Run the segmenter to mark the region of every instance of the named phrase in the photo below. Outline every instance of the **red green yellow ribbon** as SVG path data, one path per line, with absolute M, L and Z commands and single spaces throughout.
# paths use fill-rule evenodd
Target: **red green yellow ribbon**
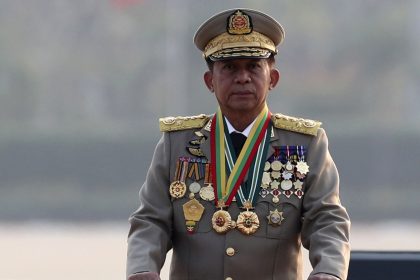
M 212 177 L 216 200 L 216 206 L 219 207 L 229 206 L 249 169 L 255 155 L 263 139 L 269 123 L 271 115 L 266 105 L 258 116 L 240 153 L 228 178 L 226 175 L 226 160 L 225 137 L 223 115 L 219 108 L 212 121 L 211 130 L 211 170 L 213 175 Z

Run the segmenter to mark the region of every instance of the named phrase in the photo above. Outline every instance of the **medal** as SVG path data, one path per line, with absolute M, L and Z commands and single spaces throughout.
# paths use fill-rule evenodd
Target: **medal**
M 288 198 L 290 198 L 291 194 L 292 196 L 292 191 L 291 190 L 287 190 L 282 193 Z
M 250 201 L 246 201 L 243 203 L 246 210 L 246 211 L 241 212 L 238 216 L 236 224 L 236 226 L 243 234 L 250 235 L 254 233 L 259 229 L 260 223 L 257 214 L 248 210 L 252 208 L 252 204 Z
M 194 182 L 190 184 L 189 187 L 190 192 L 194 194 L 199 192 L 201 188 L 201 186 L 198 182 Z
M 279 226 L 284 219 L 283 214 L 283 212 L 279 212 L 276 208 L 274 211 L 270 211 L 270 213 L 267 217 L 268 221 L 269 224 L 273 226 Z
M 303 197 L 304 193 L 302 190 L 297 190 L 293 193 L 300 199 Z
M 271 173 L 271 177 L 274 179 L 279 179 L 281 175 L 280 171 L 272 171 Z
M 264 171 L 268 171 L 269 170 L 271 166 L 269 162 L 267 162 L 269 161 L 265 162 L 264 169 Z
M 292 179 L 293 175 L 293 173 L 289 171 L 283 171 L 282 174 L 283 179 L 288 180 Z
M 305 178 L 305 174 L 303 174 L 297 171 L 295 174 L 296 174 L 296 177 L 303 180 Z
M 297 162 L 296 167 L 297 171 L 302 174 L 306 175 L 309 171 L 309 167 L 306 162 L 302 161 L 298 161 L 300 162 Z
M 186 225 L 188 233 L 193 233 L 195 229 L 196 224 L 201 218 L 205 208 L 204 207 L 201 203 L 194 198 L 183 204 L 183 211 L 186 222 Z
M 273 181 L 270 185 L 271 189 L 278 189 L 280 183 L 278 182 L 280 181 Z
M 300 173 L 304 175 L 306 175 L 309 171 L 309 167 L 307 163 L 305 162 L 304 155 L 304 147 L 302 146 L 298 146 L 298 152 L 299 160 L 296 165 L 296 170 Z
M 252 234 L 256 232 L 260 225 L 259 220 L 257 214 L 248 210 L 241 212 L 238 217 L 236 224 L 236 226 L 238 230 L 247 235 L 248 235 Z
M 213 201 L 215 199 L 214 190 L 212 186 L 211 185 L 207 185 L 209 186 L 202 187 L 199 192 L 200 197 L 204 200 L 207 201 Z
M 269 193 L 270 192 L 266 189 L 264 189 L 262 188 L 259 193 L 261 197 L 265 198 Z
M 204 184 L 205 186 L 200 189 L 199 194 L 202 199 L 206 201 L 213 201 L 215 198 L 214 190 L 211 184 L 211 180 L 210 165 L 209 163 L 206 163 L 205 168 L 205 175 Z
M 299 180 L 296 180 L 293 184 L 296 190 L 302 190 L 303 182 Z
M 282 190 L 285 190 L 286 191 L 291 189 L 293 185 L 292 181 L 290 180 L 283 180 L 280 185 Z
M 177 199 L 182 197 L 185 195 L 187 188 L 185 183 L 185 179 L 187 171 L 188 165 L 188 161 L 183 158 L 180 158 L 177 163 L 175 175 L 175 180 L 170 184 L 169 191 L 171 197 Z
M 178 199 L 176 198 L 180 198 L 184 196 L 186 192 L 186 188 L 187 190 L 185 183 L 181 181 L 175 181 L 170 184 L 170 186 L 169 190 L 171 197 Z
M 282 167 L 283 166 L 281 162 L 277 160 L 276 160 L 272 162 L 271 165 L 271 169 L 274 171 L 280 171 Z
M 270 176 L 270 173 L 268 172 L 263 172 L 262 177 L 262 185 L 268 186 L 268 184 L 269 186 L 272 180 Z
M 279 201 L 279 195 L 282 193 L 277 189 L 275 189 L 271 191 L 271 193 L 273 196 L 272 200 L 274 204 L 275 203 L 278 203 Z
M 235 228 L 236 225 L 234 221 L 233 222 L 230 215 L 227 211 L 223 210 L 224 203 L 221 201 L 222 203 L 218 202 L 221 209 L 215 212 L 212 217 L 212 225 L 214 230 L 218 233 L 225 233 L 231 229 Z

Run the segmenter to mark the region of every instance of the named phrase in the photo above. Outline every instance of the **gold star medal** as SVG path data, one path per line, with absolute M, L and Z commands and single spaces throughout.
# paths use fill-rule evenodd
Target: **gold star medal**
M 268 221 L 269 224 L 273 226 L 279 226 L 284 219 L 283 214 L 283 212 L 279 212 L 276 208 L 274 211 L 270 211 L 270 213 L 267 217 Z

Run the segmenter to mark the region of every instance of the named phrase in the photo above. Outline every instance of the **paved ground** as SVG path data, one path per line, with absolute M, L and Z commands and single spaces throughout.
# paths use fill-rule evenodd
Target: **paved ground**
M 126 238 L 128 227 L 123 224 L 108 223 L 100 224 L 65 224 L 43 223 L 9 224 L 2 223 L 0 227 L 0 280 L 87 280 L 98 279 L 107 280 L 124 279 L 125 270 Z M 386 223 L 380 223 L 362 224 L 354 223 L 352 229 L 352 249 L 393 250 L 420 250 L 420 223 L 400 222 L 391 221 Z M 168 280 L 168 261 L 162 271 L 162 280 Z M 306 275 L 309 270 L 309 265 L 306 265 Z

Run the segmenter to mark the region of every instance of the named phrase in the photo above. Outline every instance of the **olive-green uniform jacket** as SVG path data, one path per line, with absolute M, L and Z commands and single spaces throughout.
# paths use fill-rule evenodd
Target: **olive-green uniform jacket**
M 328 141 L 325 132 L 317 122 L 277 114 L 272 117 L 273 125 L 267 159 L 274 153 L 276 147 L 295 146 L 304 146 L 306 150 L 306 161 L 309 166 L 309 172 L 304 181 L 303 187 L 304 195 L 300 198 L 293 194 L 289 198 L 281 194 L 278 203 L 274 203 L 270 195 L 263 197 L 259 193 L 255 207 L 260 223 L 259 229 L 253 235 L 245 235 L 235 228 L 222 235 L 213 230 L 211 219 L 216 209 L 213 201 L 203 201 L 198 195 L 194 196 L 206 208 L 193 234 L 188 233 L 182 205 L 190 200 L 188 193 L 182 198 L 174 199 L 170 196 L 169 185 L 175 179 L 176 163 L 180 157 L 195 158 L 186 147 L 191 146 L 190 141 L 199 138 L 194 154 L 202 154 L 210 161 L 210 140 L 209 117 L 203 115 L 192 117 L 161 119 L 161 129 L 164 133 L 156 148 L 146 180 L 140 191 L 140 207 L 130 217 L 131 226 L 128 241 L 127 277 L 133 274 L 148 271 L 159 273 L 165 261 L 167 250 L 174 249 L 170 271 L 170 279 L 175 280 L 197 279 L 201 280 L 228 279 L 240 280 L 253 279 L 298 280 L 302 279 L 302 267 L 301 244 L 309 250 L 309 256 L 313 269 L 312 274 L 325 273 L 334 275 L 343 280 L 346 279 L 349 259 L 349 218 L 339 199 L 339 178 L 337 170 L 328 150 Z M 282 213 L 284 220 L 277 226 L 269 225 L 267 215 L 276 210 Z M 233 201 L 228 210 L 234 220 L 242 210 Z

